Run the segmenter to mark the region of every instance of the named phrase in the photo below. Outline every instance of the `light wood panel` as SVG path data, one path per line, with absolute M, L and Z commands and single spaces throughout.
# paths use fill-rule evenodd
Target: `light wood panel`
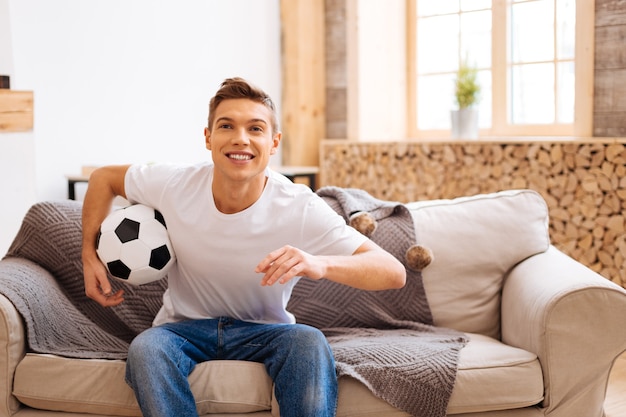
M 321 138 L 326 137 L 325 98 L 326 91 L 325 74 L 325 0 L 311 0 L 303 1 L 281 0 L 280 4 L 281 10 L 283 70 L 283 98 L 282 103 L 283 161 L 285 165 L 318 166 L 319 144 Z
M 0 132 L 11 132 L 28 131 L 33 129 L 33 92 L 29 91 L 20 91 L 0 89 Z

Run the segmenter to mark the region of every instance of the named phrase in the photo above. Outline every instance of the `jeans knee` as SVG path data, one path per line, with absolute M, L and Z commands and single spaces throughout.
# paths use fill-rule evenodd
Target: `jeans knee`
M 307 325 L 299 324 L 295 324 L 292 329 L 292 333 L 295 339 L 301 341 L 305 343 L 317 344 L 326 340 L 324 335 L 319 329 Z
M 317 357 L 332 357 L 332 352 L 326 338 L 322 332 L 318 329 L 310 326 L 297 324 L 294 327 L 291 337 L 292 346 L 302 351 L 302 353 L 308 352 L 309 355 L 315 352 Z
M 335 415 L 337 396 L 337 380 L 332 352 L 324 334 L 318 329 L 304 325 L 298 324 L 293 326 L 282 335 L 287 338 L 279 340 L 280 348 L 276 350 L 279 361 L 272 363 L 268 370 L 275 383 L 275 392 L 280 408 L 281 415 L 288 416 L 331 416 Z
M 128 353 L 127 364 L 133 367 L 153 366 L 155 362 L 174 359 L 179 357 L 181 351 L 174 346 L 176 341 L 168 339 L 168 331 L 158 328 L 149 328 L 134 338 L 129 347 Z
M 129 384 L 134 380 L 138 381 L 148 379 L 155 375 L 162 375 L 169 372 L 177 374 L 181 373 L 187 376 L 193 368 L 194 364 L 184 353 L 182 347 L 186 343 L 185 339 L 179 337 L 167 330 L 157 327 L 148 329 L 136 336 L 129 346 L 126 368 L 126 379 Z
M 148 329 L 135 337 L 132 341 L 129 347 L 128 354 L 129 360 L 137 358 L 141 358 L 155 354 L 154 349 L 158 348 L 159 344 L 154 339 L 151 335 L 151 330 L 153 329 Z

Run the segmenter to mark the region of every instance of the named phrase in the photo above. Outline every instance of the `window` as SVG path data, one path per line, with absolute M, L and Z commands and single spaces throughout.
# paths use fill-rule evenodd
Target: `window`
M 479 106 L 479 125 L 482 136 L 532 135 L 591 136 L 593 68 L 593 2 L 570 0 L 409 0 L 409 9 L 409 131 L 412 137 L 425 137 L 449 136 L 450 127 L 450 111 L 457 106 L 454 102 L 453 81 L 460 64 L 464 61 L 476 68 L 481 88 Z

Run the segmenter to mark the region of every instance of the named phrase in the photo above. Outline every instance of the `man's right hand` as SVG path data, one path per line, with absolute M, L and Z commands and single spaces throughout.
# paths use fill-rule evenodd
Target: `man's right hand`
M 123 295 L 125 291 L 121 290 L 114 293 L 112 290 L 105 266 L 100 261 L 96 256 L 83 256 L 83 267 L 85 288 L 85 292 L 88 297 L 94 300 L 104 307 L 110 307 L 118 305 L 124 301 Z
M 83 237 L 83 245 L 82 254 L 85 291 L 86 295 L 103 306 L 108 307 L 119 305 L 123 300 L 123 291 L 113 292 L 108 278 L 106 269 L 98 257 L 96 251 L 96 243 L 99 227 L 110 211 L 113 200 L 116 196 L 126 197 L 124 187 L 125 175 L 129 167 L 128 165 L 99 167 L 91 175 L 83 203 L 82 217 Z

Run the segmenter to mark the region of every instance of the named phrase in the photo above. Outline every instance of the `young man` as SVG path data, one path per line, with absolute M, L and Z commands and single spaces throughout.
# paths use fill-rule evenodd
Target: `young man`
M 169 286 L 153 326 L 135 338 L 129 349 L 126 379 L 134 391 L 144 416 L 197 416 L 195 403 L 187 378 L 197 363 L 217 359 L 247 360 L 264 363 L 273 381 L 282 416 L 335 416 L 337 385 L 332 352 L 320 330 L 296 323 L 286 306 L 293 287 L 301 276 L 317 279 L 327 279 L 365 290 L 379 290 L 403 287 L 406 278 L 404 268 L 399 261 L 353 229 L 322 200 L 305 186 L 295 184 L 267 168 L 270 157 L 276 152 L 281 139 L 274 106 L 269 96 L 240 78 L 226 79 L 210 102 L 208 126 L 205 130 L 206 146 L 211 152 L 213 162 L 187 166 L 154 165 L 111 166 L 98 169 L 91 176 L 83 210 L 83 257 L 86 294 L 104 307 L 123 303 L 123 292 L 112 293 L 105 269 L 94 251 L 99 225 L 108 213 L 114 196 L 123 196 L 133 203 L 141 203 L 158 209 L 164 216 L 177 261 L 169 274 Z

